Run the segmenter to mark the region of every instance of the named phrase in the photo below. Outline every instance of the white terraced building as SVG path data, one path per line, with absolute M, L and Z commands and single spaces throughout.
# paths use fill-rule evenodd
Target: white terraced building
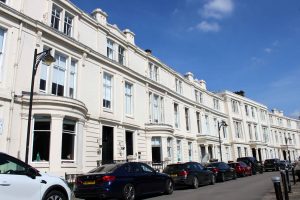
M 128 29 L 121 31 L 117 26 L 107 23 L 107 14 L 100 9 L 96 9 L 89 15 L 67 0 L 0 0 L 0 150 L 25 161 L 30 88 L 34 53 L 35 48 L 39 52 L 52 48 L 51 52 L 56 61 L 48 67 L 44 63 L 40 63 L 35 78 L 29 147 L 29 164 L 43 171 L 47 171 L 57 174 L 85 172 L 100 164 L 128 160 L 147 162 L 152 165 L 161 165 L 174 162 L 196 161 L 201 162 L 211 159 L 220 159 L 220 141 L 223 161 L 235 160 L 242 156 L 255 156 L 259 160 L 277 157 L 286 160 L 288 150 L 292 161 L 300 155 L 300 121 L 284 116 L 282 112 L 274 110 L 270 113 L 266 106 L 238 94 L 226 91 L 217 94 L 207 90 L 205 80 L 197 80 L 191 72 L 183 76 L 151 54 L 151 50 L 145 51 L 136 46 L 134 40 L 135 34 Z M 223 121 L 229 126 L 224 126 Z

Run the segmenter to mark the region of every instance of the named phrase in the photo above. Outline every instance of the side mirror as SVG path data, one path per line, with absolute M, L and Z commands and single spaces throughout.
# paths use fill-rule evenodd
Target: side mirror
M 26 175 L 33 179 L 35 179 L 38 174 L 37 170 L 33 169 L 35 168 L 29 167 L 31 168 L 28 168 Z

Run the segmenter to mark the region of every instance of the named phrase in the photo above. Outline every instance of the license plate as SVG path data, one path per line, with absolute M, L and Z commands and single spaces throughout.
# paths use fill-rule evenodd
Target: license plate
M 177 177 L 177 174 L 172 174 L 169 176 L 173 177 Z
M 95 184 L 95 180 L 91 180 L 93 181 L 84 181 L 83 184 L 86 185 L 94 185 Z

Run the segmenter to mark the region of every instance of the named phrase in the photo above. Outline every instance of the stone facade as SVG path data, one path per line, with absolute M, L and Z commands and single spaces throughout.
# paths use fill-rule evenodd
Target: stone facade
M 47 171 L 57 174 L 85 172 L 103 163 L 130 160 L 147 162 L 152 165 L 159 165 L 175 162 L 195 161 L 206 162 L 210 159 L 220 159 L 220 140 L 223 161 L 236 160 L 238 156 L 254 155 L 260 160 L 275 157 L 287 159 L 287 149 L 292 161 L 300 155 L 300 121 L 284 116 L 282 112 L 274 110 L 270 113 L 266 106 L 240 95 L 227 91 L 216 93 L 208 91 L 204 80 L 197 80 L 190 72 L 183 76 L 151 54 L 150 50 L 145 51 L 136 46 L 134 40 L 135 34 L 128 29 L 120 30 L 117 26 L 107 23 L 107 14 L 100 9 L 95 9 L 90 15 L 84 12 L 67 0 L 1 0 L 0 6 L 0 150 L 23 160 L 25 156 L 29 99 L 34 48 L 41 52 L 49 48 L 56 61 L 48 67 L 41 61 L 36 74 L 33 101 L 29 155 L 29 164 L 43 171 Z M 222 126 L 223 121 L 229 126 Z M 286 143 L 285 138 L 289 138 Z

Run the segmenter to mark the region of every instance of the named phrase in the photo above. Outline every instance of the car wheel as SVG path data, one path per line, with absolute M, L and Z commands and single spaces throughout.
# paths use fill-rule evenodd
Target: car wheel
M 194 188 L 195 189 L 199 187 L 199 182 L 197 177 L 195 176 L 194 175 L 192 182 L 192 188 Z
M 237 179 L 237 174 L 235 173 L 234 172 L 232 178 L 233 180 Z
M 45 197 L 44 200 L 67 200 L 67 198 L 63 193 L 59 191 L 53 190 L 54 191 L 50 191 Z
M 169 179 L 168 179 L 165 184 L 165 192 L 164 193 L 169 195 L 173 193 L 174 189 L 174 185 L 172 181 Z
M 211 180 L 210 184 L 213 185 L 215 184 L 216 180 L 215 175 L 213 175 L 211 176 Z
M 136 193 L 135 195 L 135 189 L 133 185 L 131 184 L 126 184 L 123 189 L 123 200 L 134 200 L 135 198 Z
M 225 181 L 225 177 L 224 173 L 221 173 L 221 176 L 220 181 L 223 182 Z

